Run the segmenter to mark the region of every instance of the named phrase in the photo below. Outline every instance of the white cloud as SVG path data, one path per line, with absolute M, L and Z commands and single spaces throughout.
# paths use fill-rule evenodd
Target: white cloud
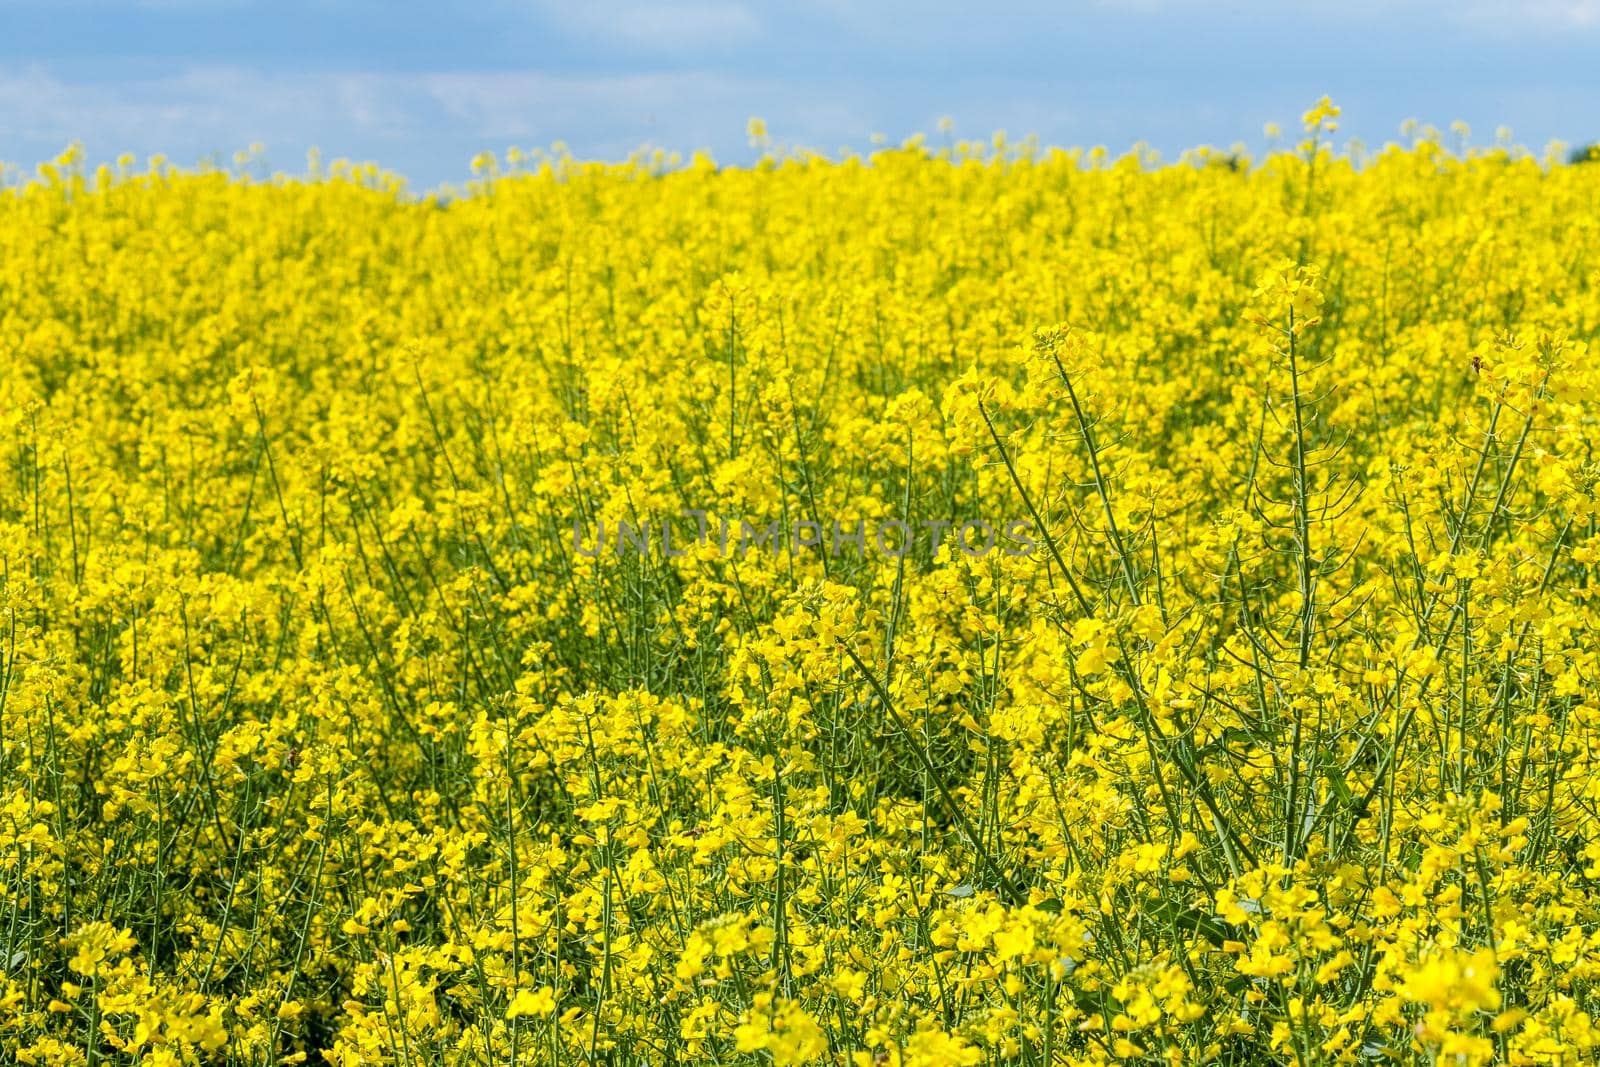
M 109 159 L 126 150 L 142 157 L 159 153 L 181 163 L 232 153 L 256 141 L 264 143 L 274 166 L 298 171 L 305 148 L 319 145 L 328 157 L 370 158 L 410 171 L 422 183 L 467 176 L 467 162 L 478 150 L 546 146 L 563 139 L 583 156 L 617 158 L 646 143 L 682 150 L 743 148 L 745 120 L 756 113 L 768 117 L 781 141 L 829 145 L 866 136 L 870 123 L 853 109 L 847 93 L 823 93 L 767 80 L 697 72 L 610 75 L 533 72 L 271 73 L 235 66 L 191 67 L 156 77 L 79 81 L 36 67 L 0 69 L 0 144 L 13 163 L 33 163 L 80 139 L 93 159 Z
M 588 127 L 623 123 L 631 127 L 683 131 L 684 119 L 717 107 L 721 102 L 757 94 L 761 86 L 742 80 L 704 73 L 604 75 L 556 75 L 528 72 L 502 73 L 443 73 L 420 76 L 416 84 L 454 118 L 486 137 L 499 140 L 573 135 Z
M 1511 29 L 1536 28 L 1571 29 L 1582 30 L 1600 27 L 1600 0 L 1516 0 L 1516 2 L 1491 2 L 1469 3 L 1459 10 L 1462 19 L 1470 24 Z
M 142 11 L 171 12 L 189 12 L 219 10 L 232 10 L 248 6 L 251 0 L 0 0 L 0 9 L 30 9 L 85 12 L 119 7 Z
M 1600 0 L 1343 0 L 1335 6 L 1306 6 L 1301 12 L 1352 24 L 1359 19 L 1385 23 L 1386 17 L 1405 16 L 1436 20 L 1440 25 L 1460 25 L 1479 30 L 1501 32 L 1508 31 L 1562 29 L 1588 29 L 1600 26 Z M 1199 13 L 1216 6 L 1211 0 L 1087 0 L 1087 5 L 1103 12 L 1154 15 L 1169 12 Z M 1229 16 L 1252 12 L 1290 14 L 1279 0 L 1234 0 L 1225 6 Z
M 633 49 L 679 54 L 709 49 L 721 49 L 749 43 L 759 37 L 763 26 L 753 10 L 735 0 L 687 0 L 677 3 L 648 0 L 601 0 L 584 3 L 541 0 L 539 10 L 556 25 L 570 32 L 612 41 Z
M 404 125 L 404 114 L 386 99 L 381 76 L 355 74 L 267 75 L 240 67 L 197 66 L 163 76 L 102 81 L 66 81 L 40 67 L 0 70 L 0 139 L 30 141 L 95 137 L 125 144 L 208 141 L 214 149 L 237 146 L 272 135 L 319 127 L 351 129 L 373 134 Z

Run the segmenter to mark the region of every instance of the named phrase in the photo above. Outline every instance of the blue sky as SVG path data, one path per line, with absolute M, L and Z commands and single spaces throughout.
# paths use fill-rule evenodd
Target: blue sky
M 1197 144 L 1262 146 L 1265 122 L 1289 125 L 1324 92 L 1345 108 L 1341 133 L 1375 145 L 1394 138 L 1407 117 L 1440 126 L 1464 120 L 1483 143 L 1503 124 L 1525 145 L 1600 140 L 1600 0 L 1423 0 L 1212 4 L 1175 0 L 1040 3 L 826 0 L 789 4 L 734 0 L 577 0 L 489 0 L 461 10 L 438 2 L 189 0 L 0 0 L 0 160 L 31 166 L 78 138 L 95 161 L 126 151 L 191 163 L 263 142 L 271 168 L 300 172 L 308 150 L 382 163 L 423 188 L 467 178 L 474 153 L 565 142 L 579 156 L 617 158 L 642 145 L 709 151 L 722 162 L 749 162 L 746 119 L 763 116 L 775 141 L 833 152 L 867 148 L 874 133 L 897 141 L 952 117 L 957 137 L 1037 134 L 1045 143 L 1125 148 L 1142 139 L 1169 156 Z

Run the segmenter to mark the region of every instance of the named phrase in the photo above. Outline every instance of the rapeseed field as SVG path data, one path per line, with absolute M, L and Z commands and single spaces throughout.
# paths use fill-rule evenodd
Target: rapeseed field
M 61 159 L 0 195 L 0 1057 L 24 1064 L 846 1064 L 1580 1064 L 1600 1047 L 1600 658 L 1597 654 L 1600 168 L 1422 132 L 1404 148 L 1336 149 L 1337 109 L 1325 101 L 1306 116 L 1303 138 L 1259 159 L 1201 150 L 1175 161 L 936 138 L 843 160 L 775 150 L 751 169 L 649 156 L 602 166 L 546 153 L 482 158 L 470 187 L 421 198 L 375 167 L 334 164 L 306 178 Z

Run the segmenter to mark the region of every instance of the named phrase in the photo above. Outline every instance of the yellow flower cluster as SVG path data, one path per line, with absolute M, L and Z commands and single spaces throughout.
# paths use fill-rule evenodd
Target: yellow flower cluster
M 857 159 L 771 154 L 750 170 L 645 156 L 611 166 L 518 152 L 454 195 L 417 198 L 377 169 L 338 164 L 305 180 L 59 161 L 0 193 L 0 1059 L 30 1064 L 955 1064 L 1574 1064 L 1600 1061 L 1600 574 L 1597 222 L 1600 170 L 1507 149 L 1451 153 L 1435 134 L 1355 160 L 1329 148 L 1336 107 L 1309 111 L 1302 143 L 1261 160 L 1200 150 L 1173 164 L 1011 143 L 910 144 Z M 693 531 L 755 523 L 901 523 L 918 535 L 901 554 L 793 543 L 734 553 Z M 955 538 L 968 520 L 1030 529 L 1035 551 L 970 553 Z M 574 540 L 619 524 L 672 530 L 672 554 Z

